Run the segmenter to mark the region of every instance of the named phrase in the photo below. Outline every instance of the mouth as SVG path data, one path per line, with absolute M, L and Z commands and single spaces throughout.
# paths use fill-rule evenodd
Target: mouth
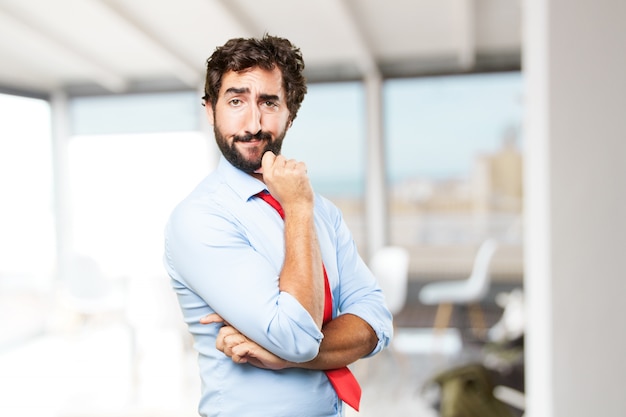
M 271 137 L 271 135 L 267 133 L 263 132 L 260 132 L 256 134 L 255 135 L 249 134 L 242 136 L 234 136 L 233 138 L 233 142 L 250 143 L 254 143 L 254 144 L 265 141 L 270 141 Z
M 251 138 L 236 138 L 235 137 L 234 142 L 245 143 L 258 143 L 263 141 L 266 139 L 262 139 L 253 137 Z
M 254 154 L 256 154 L 265 148 L 265 140 L 254 138 L 252 139 L 242 140 L 235 140 L 232 146 L 239 148 L 241 153 L 242 152 L 247 154 L 251 152 Z

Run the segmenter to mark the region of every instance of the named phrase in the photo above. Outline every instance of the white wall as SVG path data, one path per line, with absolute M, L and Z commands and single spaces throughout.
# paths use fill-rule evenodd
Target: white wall
M 527 116 L 526 196 L 526 288 L 529 316 L 527 346 L 527 415 L 533 417 L 623 416 L 626 409 L 626 326 L 621 318 L 626 317 L 626 122 L 626 27 L 623 23 L 626 13 L 626 2 L 619 0 L 588 2 L 573 2 L 554 0 L 527 0 L 524 4 L 524 71 L 526 79 Z

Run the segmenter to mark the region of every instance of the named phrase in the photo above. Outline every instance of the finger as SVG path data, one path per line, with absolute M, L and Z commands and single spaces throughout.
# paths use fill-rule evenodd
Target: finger
M 266 151 L 263 156 L 261 162 L 261 166 L 264 172 L 268 172 L 266 171 L 273 165 L 276 158 L 276 155 L 271 151 Z
M 231 357 L 232 361 L 238 364 L 244 364 L 248 362 L 248 361 L 247 357 L 243 356 L 243 357 L 235 355 L 234 355 L 232 356 Z
M 220 328 L 220 329 L 216 338 L 216 348 L 223 352 L 228 346 L 226 340 L 229 336 L 240 334 L 236 329 L 231 326 L 224 326 Z
M 306 174 L 307 170 L 306 165 L 304 162 L 293 159 L 287 159 L 282 157 L 282 155 L 278 155 L 274 163 L 274 167 L 278 169 L 284 168 L 283 172 L 291 174 L 293 172 L 300 174 Z M 282 160 L 279 158 L 283 158 Z
M 228 336 L 223 339 L 223 348 L 222 352 L 227 356 L 232 358 L 234 354 L 233 351 L 236 347 L 246 343 L 247 339 L 240 334 L 237 334 Z
M 216 313 L 212 313 L 203 317 L 199 320 L 201 324 L 224 323 L 222 322 L 224 322 L 223 318 Z
M 306 162 L 296 162 L 295 169 L 301 173 L 306 174 L 307 174 L 307 167 L 305 163 Z
M 231 349 L 236 346 L 241 344 L 247 342 L 247 340 L 244 336 L 239 333 L 234 334 L 228 335 L 223 338 L 223 341 L 227 349 Z
M 238 345 L 232 348 L 231 353 L 231 359 L 236 363 L 248 363 L 248 358 L 251 352 L 251 344 L 246 342 Z

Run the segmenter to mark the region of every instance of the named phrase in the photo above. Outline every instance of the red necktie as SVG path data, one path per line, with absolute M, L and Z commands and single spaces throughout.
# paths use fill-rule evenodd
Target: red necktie
M 333 369 L 324 371 L 340 399 L 357 411 L 359 410 L 359 405 L 361 394 L 361 389 L 358 382 L 347 366 L 341 368 Z M 323 266 L 323 270 L 325 282 L 325 292 L 324 313 L 323 322 L 326 323 L 332 319 L 332 298 L 328 279 L 325 267 Z M 275 209 L 284 220 L 284 212 L 279 202 L 267 192 L 264 191 L 255 195 L 262 199 Z

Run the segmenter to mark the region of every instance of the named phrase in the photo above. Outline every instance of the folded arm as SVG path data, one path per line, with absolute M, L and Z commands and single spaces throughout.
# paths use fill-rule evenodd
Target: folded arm
M 217 348 L 237 363 L 247 363 L 260 368 L 276 370 L 294 367 L 313 370 L 323 370 L 339 368 L 350 364 L 372 352 L 377 343 L 376 334 L 369 324 L 357 316 L 350 314 L 340 316 L 329 322 L 321 329 L 324 334 L 317 357 L 310 361 L 301 363 L 287 361 L 273 354 L 245 336 L 233 327 L 226 323 L 220 330 L 216 343 Z M 200 321 L 205 324 L 223 321 L 217 314 L 211 314 Z

